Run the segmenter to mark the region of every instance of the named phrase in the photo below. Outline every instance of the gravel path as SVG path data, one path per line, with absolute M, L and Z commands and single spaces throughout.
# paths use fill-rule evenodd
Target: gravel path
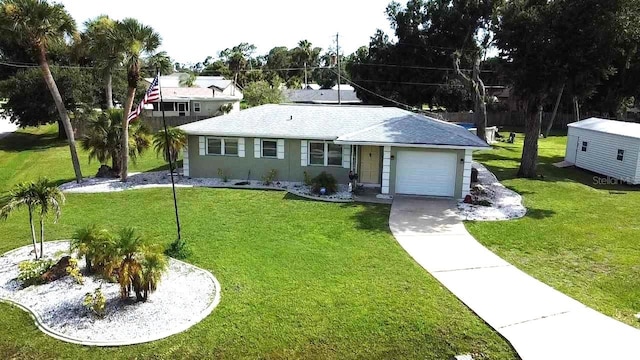
M 157 171 L 155 172 L 133 173 L 129 175 L 127 182 L 124 183 L 117 179 L 91 178 L 85 178 L 82 183 L 71 182 L 61 185 L 59 189 L 69 193 L 100 193 L 149 188 L 166 187 L 171 187 L 171 179 L 168 171 Z M 177 187 L 210 187 L 279 190 L 288 191 L 294 194 L 316 198 L 320 200 L 351 200 L 352 196 L 348 191 L 347 185 L 339 185 L 339 191 L 329 196 L 320 197 L 313 195 L 309 187 L 297 182 L 292 182 L 280 181 L 268 186 L 264 185 L 262 181 L 251 180 L 248 185 L 234 185 L 246 180 L 229 180 L 225 182 L 217 178 L 194 178 L 179 176 L 173 176 Z
M 200 321 L 211 312 L 219 300 L 219 284 L 209 272 L 173 259 L 169 260 L 169 269 L 163 277 L 156 292 L 150 294 L 147 302 L 122 301 L 119 296 L 119 286 L 97 278 L 85 276 L 83 285 L 78 284 L 69 276 L 51 283 L 22 289 L 17 280 L 19 261 L 34 259 L 30 252 L 33 246 L 29 245 L 9 252 L 0 257 L 0 298 L 10 300 L 28 308 L 37 314 L 42 325 L 56 337 L 70 342 L 104 346 L 142 343 L 166 337 L 185 330 Z M 82 302 L 86 293 L 94 291 L 100 285 L 107 300 L 106 316 L 102 320 L 96 317 L 83 307 Z M 69 241 L 45 242 L 45 256 L 58 258 L 69 249 Z M 84 268 L 84 260 L 78 260 L 79 266 Z
M 491 202 L 492 206 L 484 206 L 468 204 L 461 202 L 458 205 L 459 213 L 463 220 L 489 221 L 514 219 L 523 217 L 526 213 L 526 209 L 523 205 L 521 195 L 507 188 L 498 181 L 494 174 L 481 164 L 474 162 L 472 166 L 478 170 L 478 185 L 483 189 L 485 193 L 477 196 L 479 200 L 487 200 Z

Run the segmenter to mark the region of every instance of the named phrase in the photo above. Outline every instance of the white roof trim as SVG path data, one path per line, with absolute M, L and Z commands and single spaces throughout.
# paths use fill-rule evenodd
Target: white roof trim
M 375 146 L 385 146 L 402 147 L 423 148 L 446 149 L 455 149 L 486 150 L 491 149 L 486 147 L 471 146 L 449 145 L 425 144 L 394 143 L 374 142 L 356 142 L 339 140 L 335 140 L 334 143 L 341 145 L 352 145 Z

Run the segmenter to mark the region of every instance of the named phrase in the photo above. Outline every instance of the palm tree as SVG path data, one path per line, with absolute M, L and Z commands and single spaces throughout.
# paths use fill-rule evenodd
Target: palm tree
M 85 260 L 87 273 L 99 273 L 108 278 L 112 276 L 114 270 L 119 264 L 115 255 L 115 240 L 108 230 L 100 228 L 94 224 L 77 230 L 70 243 L 70 252 L 76 252 L 80 257 L 84 256 Z
M 180 152 L 187 144 L 187 135 L 183 130 L 173 127 L 169 127 L 165 135 L 165 130 L 161 130 L 153 136 L 153 142 L 154 148 L 158 156 L 162 155 L 165 161 L 170 162 L 171 166 L 171 172 L 175 169 L 178 156 Z
M 6 220 L 10 214 L 19 209 L 26 206 L 28 210 L 29 220 L 31 231 L 31 236 L 34 249 L 33 250 L 36 259 L 38 259 L 36 240 L 36 236 L 33 216 L 39 201 L 38 197 L 33 190 L 33 182 L 24 182 L 26 183 L 17 184 L 10 193 L 7 203 L 0 209 L 0 219 Z
M 98 115 L 89 116 L 86 122 L 86 133 L 83 137 L 81 143 L 81 148 L 89 153 L 89 161 L 97 160 L 102 164 L 106 164 L 108 160 L 111 160 L 111 168 L 115 173 L 119 173 L 121 168 L 122 154 L 122 122 L 124 114 L 123 109 L 109 109 Z M 144 153 L 151 145 L 151 140 L 148 129 L 141 121 L 136 121 L 129 126 L 129 157 L 135 163 L 138 157 Z
M 168 55 L 166 51 L 161 51 L 144 59 L 144 70 L 147 75 L 156 76 L 156 70 L 160 72 L 160 75 L 167 75 L 173 73 L 174 69 L 174 65 L 171 59 Z
M 50 212 L 54 212 L 54 224 L 58 220 L 61 214 L 61 206 L 65 201 L 65 197 L 61 190 L 56 186 L 49 182 L 47 178 L 42 178 L 33 183 L 33 192 L 38 199 L 37 203 L 40 208 L 40 256 L 42 259 L 44 252 L 43 253 L 44 233 L 44 220 Z
M 141 57 L 145 54 L 152 53 L 160 45 L 161 41 L 160 35 L 155 32 L 151 27 L 143 25 L 135 19 L 127 18 L 118 23 L 115 35 L 118 41 L 122 43 L 124 47 L 124 62 L 127 68 L 127 75 L 128 87 L 127 96 L 124 107 L 125 115 L 122 120 L 122 125 L 123 135 L 121 139 L 122 145 L 122 149 L 121 178 L 123 182 L 127 180 L 129 154 L 128 117 L 132 109 L 135 92 L 137 88 L 140 77 Z
M 156 290 L 163 274 L 166 270 L 168 266 L 168 262 L 167 258 L 163 253 L 161 248 L 157 246 L 145 247 L 143 250 L 143 256 L 141 261 L 142 271 L 141 275 L 143 298 L 145 302 L 148 298 L 148 294 Z
M 195 74 L 196 73 L 190 72 L 186 74 L 182 74 L 179 79 L 179 86 L 182 87 L 195 87 L 196 79 L 197 78 Z
M 98 67 L 103 76 L 105 91 L 106 108 L 109 109 L 113 108 L 113 99 L 112 76 L 113 71 L 122 63 L 122 58 L 123 48 L 121 43 L 114 33 L 116 29 L 117 22 L 105 15 L 101 15 L 93 19 L 85 22 L 86 32 L 82 35 L 85 40 L 87 50 L 95 60 Z
M 117 253 L 121 260 L 120 266 L 118 268 L 118 281 L 120 285 L 121 298 L 125 299 L 129 297 L 131 290 L 135 291 L 137 300 L 140 301 L 143 299 L 141 290 L 142 284 L 142 267 L 138 259 L 138 254 L 144 246 L 144 241 L 142 237 L 136 234 L 135 229 L 131 228 L 125 228 L 120 231 L 116 245 Z
M 76 25 L 74 20 L 61 4 L 50 4 L 44 0 L 0 0 L 0 26 L 3 36 L 10 36 L 25 48 L 30 48 L 36 57 L 43 74 L 44 80 L 53 98 L 68 140 L 72 162 L 77 182 L 81 182 L 82 175 L 74 138 L 73 129 L 58 88 L 50 70 L 47 58 L 47 51 L 50 45 L 63 44 L 66 37 L 73 37 L 76 33 Z

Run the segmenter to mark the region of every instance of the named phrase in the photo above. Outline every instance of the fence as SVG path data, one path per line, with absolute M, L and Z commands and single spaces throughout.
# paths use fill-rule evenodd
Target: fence
M 525 114 L 521 112 L 487 112 L 487 126 L 510 127 L 525 127 Z M 467 112 L 454 112 L 452 113 L 439 113 L 446 121 L 452 122 L 469 123 L 474 123 L 473 113 Z M 573 114 L 564 114 L 558 113 L 554 122 L 553 129 L 566 129 L 569 123 L 575 122 L 575 118 Z M 552 113 L 550 112 L 545 112 L 543 118 L 543 129 L 551 117 Z

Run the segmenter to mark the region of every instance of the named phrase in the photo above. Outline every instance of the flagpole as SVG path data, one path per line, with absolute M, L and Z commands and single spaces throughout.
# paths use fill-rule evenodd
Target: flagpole
M 179 242 L 181 239 L 181 229 L 177 201 L 175 186 L 173 171 L 173 167 L 169 145 L 169 139 L 166 121 L 165 116 L 165 111 L 163 106 L 163 102 L 162 91 L 160 83 L 160 73 L 157 69 L 158 86 L 160 95 L 160 107 L 162 112 L 162 116 L 164 131 L 165 132 L 166 152 L 169 163 L 171 182 L 172 186 L 173 198 L 175 213 L 176 222 L 177 228 L 177 238 Z M 177 171 L 177 164 L 176 169 Z

